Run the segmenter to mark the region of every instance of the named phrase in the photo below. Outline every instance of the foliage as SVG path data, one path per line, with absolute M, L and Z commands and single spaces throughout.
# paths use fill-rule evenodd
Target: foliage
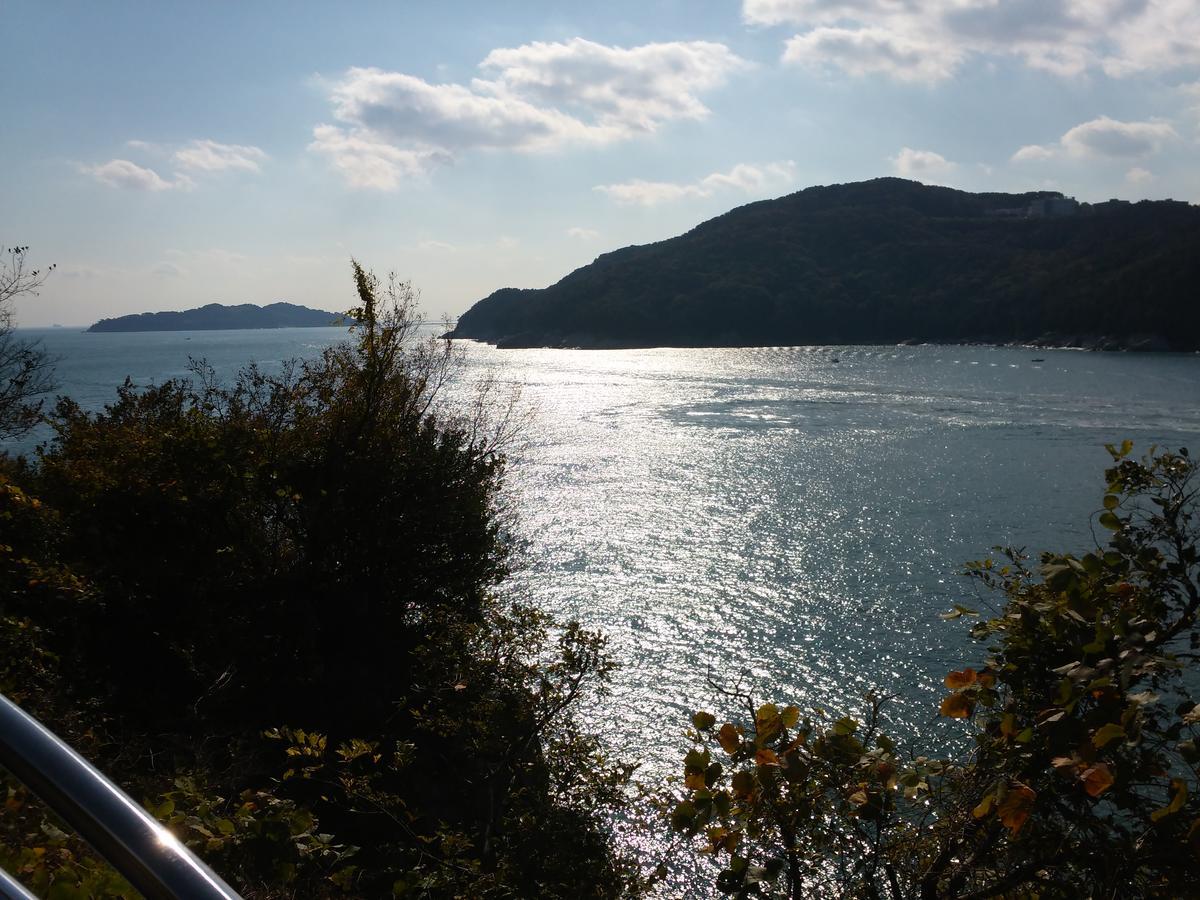
M 601 637 L 505 599 L 498 589 L 508 571 L 512 533 L 500 493 L 512 419 L 503 411 L 488 419 L 489 397 L 456 414 L 442 395 L 456 368 L 449 342 L 419 338 L 414 291 L 394 279 L 383 285 L 356 264 L 356 340 L 273 376 L 251 367 L 226 387 L 200 364 L 193 379 L 139 389 L 127 383 L 103 413 L 90 414 L 63 398 L 48 418 L 56 436 L 33 466 L 8 465 L 10 518 L 0 539 L 22 547 L 4 558 L 6 640 L 36 633 L 40 671 L 6 670 L 7 688 L 24 697 L 51 697 L 36 713 L 70 738 L 96 722 L 86 752 L 249 896 L 615 896 L 632 888 L 636 875 L 616 849 L 605 822 L 622 807 L 629 769 L 606 760 L 575 718 L 581 703 L 603 688 L 612 668 Z M 26 511 L 36 505 L 42 525 L 32 528 Z M 58 573 L 53 591 L 39 572 Z M 0 827 L 1 846 L 14 832 Z
M 21 246 L 9 248 L 0 247 L 0 440 L 25 435 L 36 423 L 40 405 L 35 398 L 53 388 L 52 361 L 37 343 L 20 338 L 15 333 L 15 319 L 14 302 L 21 296 L 35 295 L 54 266 L 43 269 L 30 269 L 27 261 L 28 247 Z
M 1106 546 L 1082 557 L 1046 552 L 1036 573 L 1021 553 L 1008 550 L 1005 561 L 972 563 L 968 574 L 1005 597 L 1000 614 L 973 627 L 972 634 L 991 645 L 982 665 L 949 672 L 939 715 L 967 723 L 973 742 L 971 753 L 948 762 L 902 754 L 880 729 L 880 703 L 861 720 L 802 715 L 796 707 L 747 709 L 745 724 L 724 723 L 704 711 L 693 718 L 693 747 L 684 760 L 684 794 L 672 814 L 675 829 L 702 840 L 702 851 L 723 862 L 716 887 L 735 895 L 957 898 L 1114 896 L 1177 897 L 1190 894 L 1200 854 L 1200 784 L 1198 778 L 1200 719 L 1194 663 L 1200 643 L 1200 520 L 1197 466 L 1186 453 L 1156 452 L 1135 462 L 1129 443 L 1114 449 L 1098 526 L 1112 533 Z M 961 606 L 945 618 L 975 614 Z
M 988 214 L 997 209 L 1023 207 L 1046 194 L 975 194 L 893 178 L 815 188 L 742 206 L 668 240 L 607 253 L 542 290 L 503 289 L 480 301 L 460 318 L 454 335 L 516 346 L 737 346 L 869 343 L 1049 340 L 1056 344 L 1093 343 L 1106 336 L 1131 345 L 1151 334 L 1172 350 L 1199 349 L 1200 309 L 1192 301 L 1200 263 L 1191 249 L 1200 235 L 1200 209 L 1178 201 L 1086 205 L 1078 215 L 1058 218 L 1009 218 Z
M 133 314 L 99 320 L 86 330 L 91 333 L 114 332 L 179 331 L 301 327 L 323 327 L 347 324 L 341 315 L 280 301 L 263 306 L 251 304 L 226 305 L 214 303 L 188 310 Z

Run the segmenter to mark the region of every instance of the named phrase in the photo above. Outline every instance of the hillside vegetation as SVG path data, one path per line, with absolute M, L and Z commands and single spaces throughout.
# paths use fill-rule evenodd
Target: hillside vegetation
M 413 291 L 404 283 L 381 284 L 355 264 L 359 325 L 348 341 L 271 376 L 251 366 L 226 385 L 200 364 L 193 378 L 140 389 L 127 382 L 104 411 L 92 414 L 63 397 L 45 418 L 55 434 L 32 462 L 0 455 L 0 690 L 56 731 L 151 810 L 248 898 L 397 897 L 613 897 L 636 890 L 637 879 L 606 824 L 624 808 L 627 769 L 604 759 L 579 710 L 603 690 L 612 666 L 600 637 L 501 593 L 513 550 L 512 526 L 500 494 L 511 421 L 483 392 L 475 410 L 456 411 L 441 394 L 458 367 L 446 342 L 418 340 Z M 0 769 L 0 866 L 49 898 L 137 897 Z
M 254 304 L 225 305 L 214 303 L 190 310 L 134 314 L 101 320 L 89 327 L 88 332 L 124 332 L 251 329 L 295 327 L 322 327 L 345 324 L 345 317 L 339 314 L 280 301 L 262 307 Z
M 752 698 L 744 669 L 692 654 L 713 688 L 688 726 L 666 684 L 658 697 L 661 725 L 635 734 L 614 760 L 598 734 L 620 709 L 606 697 L 614 665 L 604 637 L 531 606 L 508 576 L 519 560 L 514 503 L 504 484 L 505 449 L 522 427 L 514 399 L 447 389 L 459 368 L 450 342 L 420 338 L 412 288 L 394 279 L 382 284 L 354 263 L 358 324 L 346 342 L 271 376 L 251 366 L 226 385 L 199 363 L 192 378 L 140 389 L 127 382 L 102 412 L 90 413 L 63 397 L 48 412 L 24 411 L 54 430 L 32 460 L 0 454 L 0 689 L 92 760 L 250 900 L 337 900 L 355 898 L 610 900 L 712 896 L 865 900 L 1052 900 L 1193 897 L 1200 846 L 1200 466 L 1187 452 L 1115 446 L 1091 524 L 1097 543 L 1084 555 L 1014 550 L 968 566 L 980 610 L 957 604 L 943 619 L 974 622 L 957 670 L 947 672 L 924 739 L 898 741 L 887 697 L 914 697 L 911 676 L 883 666 L 863 673 L 877 688 L 857 709 L 842 709 L 844 688 L 810 708 Z M 139 896 L 10 775 L 0 769 L 0 866 L 48 900 Z M 637 759 L 666 744 L 677 748 L 682 766 L 634 778 Z M 958 722 L 960 740 L 947 748 L 935 719 Z M 20 357 L 0 374 L 0 386 L 25 372 Z
M 1082 205 L 1074 215 L 1039 217 L 996 213 L 1022 209 L 1055 193 L 975 194 L 893 178 L 810 189 L 784 197 L 745 205 L 667 241 L 607 253 L 543 290 L 499 289 L 463 315 L 451 336 L 488 341 L 507 347 L 538 346 L 620 347 L 778 345 L 919 342 L 1028 342 L 1109 349 L 1200 349 L 1200 311 L 1194 297 L 1200 278 L 1200 208 L 1176 201 Z

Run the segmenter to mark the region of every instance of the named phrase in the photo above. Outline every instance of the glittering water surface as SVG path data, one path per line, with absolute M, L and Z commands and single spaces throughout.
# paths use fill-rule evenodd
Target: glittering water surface
M 962 625 L 937 617 L 957 601 L 980 602 L 958 573 L 963 562 L 984 556 L 994 544 L 1081 550 L 1093 541 L 1088 517 L 1100 506 L 1106 442 L 1200 445 L 1200 356 L 1112 354 L 982 347 L 871 347 L 608 351 L 504 351 L 468 342 L 466 372 L 520 385 L 535 414 L 525 445 L 514 457 L 508 480 L 528 550 L 512 587 L 541 606 L 606 631 L 623 669 L 593 720 L 620 753 L 644 761 L 646 776 L 676 770 L 690 711 L 716 706 L 709 678 L 726 683 L 744 673 L 744 685 L 763 698 L 850 710 L 874 687 L 895 696 L 891 709 L 897 731 L 927 742 L 944 672 L 979 658 Z M 187 355 L 206 356 L 222 371 L 253 358 L 268 361 L 317 351 L 345 332 L 306 329 L 289 331 L 135 335 L 48 335 L 66 391 L 94 404 L 128 371 L 144 381 L 183 371 Z
M 760 698 L 851 709 L 873 688 L 894 695 L 891 716 L 916 739 L 930 725 L 944 672 L 976 658 L 964 626 L 937 617 L 956 602 L 980 603 L 958 571 L 999 544 L 1058 549 L 1086 548 L 1092 540 L 1088 515 L 1100 507 L 1106 441 L 1185 445 L 1200 432 L 1200 356 L 1132 355 L 979 347 L 874 347 L 608 351 L 502 351 L 471 344 L 470 364 L 521 384 L 537 412 L 531 446 L 515 461 L 511 484 L 531 551 L 517 584 L 545 607 L 605 630 L 624 669 L 599 721 L 615 744 L 655 770 L 676 770 L 682 744 L 678 737 L 694 709 L 715 706 L 710 677 L 726 684 L 745 672 L 744 685 Z

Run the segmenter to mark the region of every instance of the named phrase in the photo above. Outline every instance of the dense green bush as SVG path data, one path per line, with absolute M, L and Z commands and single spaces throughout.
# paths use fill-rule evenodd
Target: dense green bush
M 673 827 L 721 863 L 715 886 L 732 895 L 948 898 L 1184 897 L 1194 895 L 1200 860 L 1200 710 L 1195 662 L 1200 644 L 1200 475 L 1188 453 L 1153 452 L 1140 462 L 1129 458 L 1130 444 L 1110 449 L 1114 459 L 1096 526 L 1112 533 L 1106 545 L 1082 556 L 1045 553 L 1035 572 L 1021 553 L 972 565 L 968 573 L 1004 598 L 998 613 L 971 631 L 990 646 L 981 664 L 948 673 L 940 715 L 968 723 L 972 744 L 969 753 L 945 761 L 901 752 L 885 732 L 878 700 L 858 719 L 741 700 L 745 713 L 719 726 L 715 715 L 699 711 L 693 721 L 693 746 L 684 760 L 684 794 L 672 811 Z M 961 606 L 946 618 L 975 614 Z
M 359 324 L 354 341 L 272 376 L 251 368 L 225 387 L 200 365 L 194 379 L 140 389 L 127 383 L 103 413 L 89 414 L 65 398 L 48 417 L 56 435 L 33 466 L 6 465 L 4 519 L 3 642 L 28 644 L 0 661 L 2 684 L 73 739 L 91 731 L 86 750 L 234 883 L 253 896 L 616 896 L 637 880 L 609 837 L 607 821 L 624 803 L 627 769 L 608 763 L 575 718 L 580 702 L 603 686 L 611 668 L 600 637 L 503 598 L 497 589 L 508 571 L 511 541 L 500 496 L 509 419 L 482 415 L 486 400 L 457 415 L 442 396 L 456 364 L 448 342 L 419 338 L 411 288 L 393 280 L 385 288 L 355 264 Z M 0 833 L 11 863 L 22 835 L 6 824 Z M 16 858 L 17 868 L 42 877 L 45 866 Z

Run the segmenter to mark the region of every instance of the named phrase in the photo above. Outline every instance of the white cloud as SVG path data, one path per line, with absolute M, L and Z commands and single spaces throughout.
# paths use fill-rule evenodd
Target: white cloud
M 743 17 L 750 25 L 798 27 L 801 33 L 788 42 L 785 61 L 830 64 L 857 74 L 872 72 L 910 80 L 938 80 L 957 70 L 969 59 L 982 56 L 1017 58 L 1028 66 L 1069 77 L 1097 68 L 1116 78 L 1144 70 L 1164 71 L 1200 66 L 1200 20 L 1194 0 L 743 0 Z M 868 49 L 876 47 L 884 61 L 869 67 Z
M 1134 158 L 1146 156 L 1156 152 L 1178 135 L 1170 124 L 1156 121 L 1140 122 L 1120 122 L 1104 115 L 1089 122 L 1076 126 L 1063 135 L 1060 142 L 1063 148 L 1072 156 L 1098 156 L 1124 158 Z
M 590 241 L 599 237 L 599 232 L 595 230 L 577 226 L 568 228 L 566 231 L 567 236 L 585 241 Z
M 692 183 L 654 182 L 637 179 L 622 183 L 595 186 L 594 190 L 603 193 L 623 205 L 652 206 L 689 197 L 709 197 L 722 190 L 736 190 L 749 194 L 763 194 L 779 191 L 795 181 L 795 164 L 790 160 L 759 165 L 738 164 L 727 173 L 713 173 Z
M 1145 184 L 1155 180 L 1154 174 L 1145 168 L 1135 166 L 1129 169 L 1126 173 L 1125 178 L 1128 183 L 1135 185 Z
M 229 170 L 238 170 L 256 172 L 260 171 L 260 163 L 268 158 L 264 151 L 255 146 L 228 145 L 205 139 L 192 140 L 189 145 L 175 152 L 174 159 L 181 166 L 186 169 L 210 172 Z
M 791 160 L 768 163 L 764 165 L 737 164 L 727 173 L 713 173 L 701 180 L 700 185 L 709 193 L 717 189 L 734 189 L 749 193 L 764 193 L 784 188 L 795 181 L 795 163 Z
M 1196 82 L 1190 83 L 1179 86 L 1178 90 L 1184 98 L 1185 102 L 1189 104 L 1185 111 L 1189 115 L 1196 119 L 1199 127 L 1200 125 L 1200 81 Z
M 536 149 L 574 138 L 581 139 L 591 136 L 588 125 L 558 110 L 539 107 L 519 97 L 486 92 L 456 84 L 435 85 L 413 76 L 372 68 L 352 68 L 333 90 L 334 117 L 380 142 L 422 147 L 440 147 L 448 151 L 472 148 Z
M 852 20 L 884 14 L 906 5 L 892 0 L 743 0 L 743 17 L 748 23 L 762 25 L 803 24 Z
M 373 68 L 352 68 L 330 88 L 334 116 L 340 125 L 318 125 L 310 149 L 328 155 L 354 186 L 391 189 L 403 180 L 472 150 L 546 151 L 574 144 L 603 144 L 654 131 L 669 121 L 704 118 L 708 113 L 698 94 L 723 84 L 731 73 L 747 65 L 722 44 L 699 41 L 650 44 L 629 49 L 607 46 L 577 38 L 563 43 L 539 42 L 491 51 L 480 65 L 482 76 L 464 84 L 433 84 L 415 76 Z
M 920 37 L 909 36 L 876 28 L 853 29 L 830 27 L 820 27 L 786 41 L 783 59 L 785 63 L 814 67 L 833 66 L 857 77 L 881 73 L 904 81 L 937 81 L 949 77 L 962 60 L 962 54 L 950 51 Z
M 329 157 L 334 166 L 341 172 L 350 186 L 357 188 L 388 190 L 396 189 L 401 182 L 423 174 L 435 165 L 450 162 L 449 156 L 443 152 L 431 149 L 403 149 L 381 140 L 372 139 L 367 132 L 357 131 L 349 132 L 333 126 L 323 125 L 314 130 L 314 141 L 308 145 L 310 150 Z
M 180 278 L 185 276 L 186 272 L 182 267 L 172 262 L 167 261 L 163 261 L 152 267 L 151 273 L 157 276 L 167 278 Z
M 168 153 L 178 169 L 207 173 L 229 170 L 259 171 L 261 163 L 268 158 L 265 152 L 255 146 L 228 145 L 205 139 L 197 139 L 171 153 L 171 147 L 138 139 L 126 141 L 126 147 L 152 156 L 165 157 Z M 113 159 L 103 164 L 80 167 L 81 171 L 112 187 L 155 192 L 194 188 L 197 184 L 186 174 L 176 170 L 172 179 L 166 179 L 155 170 L 125 159 Z
M 603 45 L 577 38 L 564 43 L 535 42 L 518 48 L 493 50 L 483 61 L 482 68 L 497 70 L 496 81 L 474 81 L 474 87 L 502 96 L 520 97 L 546 108 L 566 110 L 621 133 L 655 130 L 662 122 L 678 119 L 701 119 L 709 114 L 697 94 L 722 85 L 730 73 L 747 66 L 723 44 L 702 41 L 649 44 L 628 49 Z
M 175 189 L 186 189 L 195 185 L 187 176 L 177 174 L 173 180 L 168 181 L 153 170 L 139 166 L 129 160 L 114 159 L 99 165 L 81 167 L 82 171 L 104 184 L 116 188 L 157 192 Z
M 424 252 L 452 252 L 456 250 L 455 246 L 446 242 L 429 239 L 418 241 L 416 246 L 417 250 Z
M 1021 148 L 1011 157 L 1014 162 L 1042 161 L 1061 156 L 1077 158 L 1139 159 L 1155 154 L 1180 137 L 1170 123 L 1159 121 L 1123 122 L 1104 115 L 1069 129 L 1055 145 L 1029 145 Z
M 1016 162 L 1027 162 L 1047 160 L 1053 158 L 1056 154 L 1055 150 L 1052 146 L 1038 145 L 1025 145 L 1018 149 L 1011 157 L 1011 161 Z
M 666 202 L 673 202 L 688 196 L 704 196 L 702 189 L 696 184 L 681 184 L 666 182 L 652 182 L 639 179 L 635 179 L 627 182 L 608 185 L 598 185 L 593 189 L 605 194 L 622 205 L 633 205 L 653 206 Z
M 938 183 L 943 179 L 955 172 L 957 165 L 936 152 L 925 150 L 919 150 L 903 147 L 896 157 L 890 158 L 895 172 L 902 177 L 928 182 Z

